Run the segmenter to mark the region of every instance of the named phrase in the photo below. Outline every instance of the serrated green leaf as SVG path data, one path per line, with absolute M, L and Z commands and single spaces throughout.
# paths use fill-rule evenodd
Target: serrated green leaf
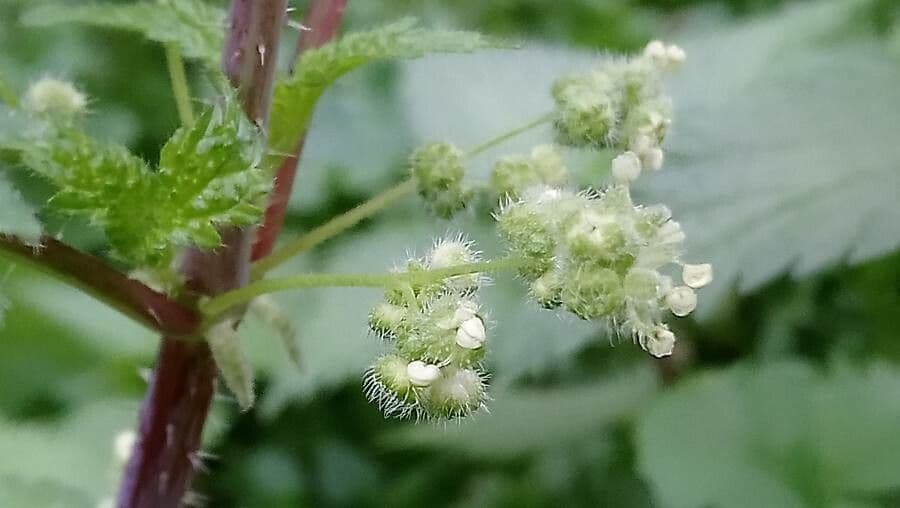
M 203 60 L 215 67 L 219 61 L 224 41 L 225 13 L 219 8 L 198 0 L 162 0 L 157 2 L 141 2 L 127 5 L 115 4 L 93 4 L 77 6 L 69 4 L 52 4 L 38 6 L 26 12 L 22 18 L 23 23 L 32 26 L 49 26 L 61 24 L 80 23 L 139 32 L 149 39 L 164 43 L 177 43 L 181 48 L 184 56 Z
M 401 448 L 447 448 L 475 457 L 496 460 L 504 460 L 547 449 L 551 449 L 586 438 L 603 426 L 619 421 L 641 407 L 656 390 L 658 376 L 648 367 L 580 386 L 548 389 L 507 389 L 494 395 L 495 400 L 490 403 L 489 411 L 464 421 L 454 428 L 438 428 L 431 426 L 408 427 L 385 436 L 386 443 Z
M 672 508 L 706 506 L 729 508 L 765 506 L 812 506 L 835 507 L 875 501 L 880 496 L 900 487 L 900 437 L 896 431 L 900 416 L 900 371 L 882 364 L 862 371 L 847 367 L 837 368 L 825 376 L 804 363 L 790 362 L 759 367 L 745 366 L 707 374 L 686 382 L 656 402 L 641 416 L 637 434 L 639 465 L 662 501 Z
M 229 97 L 204 111 L 192 127 L 179 129 L 162 149 L 159 171 L 152 171 L 147 164 L 123 147 L 94 140 L 72 123 L 46 127 L 44 132 L 18 143 L 24 165 L 53 183 L 59 189 L 49 203 L 51 207 L 69 214 L 85 215 L 105 228 L 109 240 L 118 256 L 136 265 L 167 267 L 176 247 L 191 245 L 210 248 L 220 245 L 219 226 L 246 226 L 258 220 L 262 214 L 261 203 L 271 186 L 271 177 L 259 166 L 262 155 L 262 140 L 258 129 L 247 120 L 236 101 Z
M 299 136 L 306 128 L 315 105 L 324 90 L 341 76 L 365 64 L 379 60 L 416 58 L 435 53 L 463 53 L 485 48 L 508 47 L 508 43 L 489 38 L 474 32 L 459 31 L 429 30 L 417 27 L 415 20 L 405 19 L 389 25 L 369 31 L 349 34 L 336 41 L 303 53 L 296 63 L 296 71 L 292 76 L 277 83 L 273 101 L 270 140 L 271 147 L 277 152 L 290 152 Z

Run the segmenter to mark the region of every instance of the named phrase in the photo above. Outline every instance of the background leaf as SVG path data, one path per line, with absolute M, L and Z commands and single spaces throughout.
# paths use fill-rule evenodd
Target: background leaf
M 0 172 L 0 234 L 7 234 L 16 236 L 27 242 L 35 243 L 39 238 L 42 230 L 41 225 L 36 217 L 34 209 L 27 203 L 4 175 Z
M 490 403 L 490 410 L 452 426 L 410 426 L 385 436 L 386 441 L 393 446 L 404 448 L 447 448 L 466 455 L 491 460 L 502 460 L 557 447 L 581 440 L 597 432 L 602 427 L 622 420 L 642 405 L 655 390 L 657 383 L 655 373 L 647 366 L 629 372 L 579 386 L 545 389 L 511 388 L 494 393 L 495 400 Z
M 156 2 L 147 1 L 129 4 L 92 4 L 79 6 L 68 4 L 46 4 L 35 7 L 25 13 L 22 18 L 23 23 L 32 26 L 51 26 L 60 24 L 79 23 L 138 32 L 149 39 L 165 43 L 177 43 L 181 48 L 184 56 L 203 60 L 215 69 L 218 64 L 224 42 L 225 14 L 220 8 L 199 0 L 163 0 Z
M 900 486 L 900 438 L 895 431 L 900 420 L 900 373 L 894 368 L 879 364 L 862 371 L 849 367 L 838 367 L 825 375 L 800 362 L 783 362 L 758 367 L 746 366 L 705 374 L 682 385 L 653 404 L 639 420 L 637 435 L 640 467 L 655 490 L 658 498 L 674 508 L 712 505 L 725 508 L 759 506 L 845 506 L 870 502 Z

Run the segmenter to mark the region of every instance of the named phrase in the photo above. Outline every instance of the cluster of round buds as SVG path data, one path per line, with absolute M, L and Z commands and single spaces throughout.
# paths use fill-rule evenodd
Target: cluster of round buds
M 531 152 L 530 157 L 516 156 L 505 157 L 501 159 L 494 165 L 491 176 L 491 184 L 495 193 L 501 197 L 518 197 L 524 190 L 537 185 L 561 186 L 567 184 L 569 179 L 569 173 L 556 146 L 547 144 L 535 147 Z
M 393 346 L 393 351 L 379 358 L 366 374 L 365 387 L 366 395 L 388 415 L 432 419 L 449 419 L 467 416 L 482 407 L 487 398 L 486 375 L 481 366 L 485 353 L 486 330 L 483 313 L 477 299 L 478 289 L 487 281 L 478 273 L 455 276 L 437 281 L 412 277 L 406 282 L 385 292 L 385 299 L 374 307 L 368 318 L 371 331 Z M 409 260 L 404 272 L 412 273 L 477 262 L 480 256 L 471 243 L 458 236 L 438 241 L 425 258 Z
M 26 92 L 22 103 L 25 108 L 34 113 L 65 116 L 73 116 L 85 111 L 87 104 L 87 96 L 81 92 L 71 83 L 53 78 L 45 77 L 33 83 Z
M 467 187 L 464 181 L 465 169 L 463 162 L 463 153 L 452 144 L 440 142 L 425 144 L 413 152 L 409 160 L 411 175 L 414 180 L 419 194 L 435 214 L 443 218 L 449 218 L 454 214 L 464 208 L 473 195 L 473 191 Z
M 610 148 L 625 151 L 627 156 L 614 165 L 614 175 L 619 183 L 627 183 L 638 177 L 642 168 L 661 169 L 665 157 L 661 145 L 671 122 L 671 108 L 669 98 L 663 94 L 661 85 L 663 73 L 677 68 L 685 59 L 684 51 L 676 46 L 667 46 L 658 41 L 652 41 L 641 55 L 625 60 L 611 60 L 592 72 L 560 79 L 553 85 L 553 96 L 556 102 L 555 125 L 559 142 L 578 147 Z
M 672 278 L 661 272 L 672 265 L 682 265 L 679 259 L 685 235 L 666 207 L 660 205 L 644 207 L 634 205 L 627 186 L 620 185 L 601 193 L 578 193 L 547 187 L 530 189 L 519 199 L 508 201 L 497 215 L 499 232 L 508 244 L 512 255 L 524 260 L 519 274 L 530 283 L 530 295 L 543 307 L 550 309 L 561 307 L 586 320 L 605 320 L 619 333 L 631 337 L 655 357 L 671 354 L 676 339 L 662 319 L 667 311 L 677 316 L 686 316 L 694 310 L 698 301 L 694 290 L 708 284 L 712 278 L 711 265 L 683 265 L 683 286 L 673 286 Z

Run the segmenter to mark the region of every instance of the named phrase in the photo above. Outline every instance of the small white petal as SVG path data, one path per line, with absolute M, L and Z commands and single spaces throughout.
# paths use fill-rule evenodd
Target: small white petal
M 641 170 L 641 162 L 637 155 L 629 150 L 612 159 L 611 168 L 612 174 L 616 181 L 620 183 L 627 184 L 634 181 L 639 177 Z
M 649 353 L 657 358 L 671 355 L 676 341 L 674 333 L 665 328 L 660 328 L 651 336 L 646 340 L 646 348 Z
M 697 303 L 697 297 L 695 292 L 690 288 L 686 286 L 678 286 L 668 292 L 665 299 L 667 305 L 674 315 L 681 317 L 686 316 L 695 310 Z
M 436 365 L 428 364 L 418 360 L 409 363 L 407 366 L 407 375 L 409 378 L 411 383 L 417 386 L 424 387 L 431 385 L 440 375 L 440 369 Z
M 467 349 L 477 349 L 483 346 L 486 336 L 485 328 L 482 320 L 476 316 L 464 321 L 457 330 L 456 339 L 456 343 L 461 347 Z
M 696 289 L 701 288 L 709 284 L 713 279 L 713 269 L 711 264 L 706 263 L 704 264 L 687 264 L 683 265 L 682 278 L 685 284 L 690 287 Z

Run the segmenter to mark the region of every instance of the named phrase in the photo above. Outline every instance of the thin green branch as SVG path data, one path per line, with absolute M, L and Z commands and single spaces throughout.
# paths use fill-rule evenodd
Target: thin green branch
M 481 272 L 495 272 L 515 269 L 522 265 L 522 260 L 518 258 L 506 257 L 482 262 L 465 264 L 439 269 L 417 272 L 404 272 L 377 274 L 309 273 L 280 278 L 262 280 L 204 301 L 199 306 L 202 313 L 207 317 L 206 322 L 213 323 L 221 315 L 236 306 L 248 303 L 255 298 L 266 294 L 296 289 L 335 287 L 362 287 L 385 288 L 406 283 L 425 283 L 443 280 L 451 277 Z
M 324 224 L 293 240 L 271 254 L 255 263 L 252 270 L 253 279 L 259 279 L 270 270 L 280 265 L 301 253 L 307 251 L 356 225 L 363 220 L 374 215 L 379 211 L 391 205 L 415 191 L 416 187 L 415 183 L 412 179 L 408 179 L 346 212 L 333 218 Z
M 190 91 L 186 75 L 180 48 L 176 43 L 165 43 L 165 50 L 168 69 L 171 79 L 174 96 L 179 116 L 183 125 L 188 126 L 193 125 L 194 121 L 194 115 L 191 102 Z
M 521 134 L 550 121 L 553 115 L 552 113 L 545 113 L 539 117 L 525 124 L 503 133 L 469 150 L 466 154 L 466 158 L 472 158 Z

